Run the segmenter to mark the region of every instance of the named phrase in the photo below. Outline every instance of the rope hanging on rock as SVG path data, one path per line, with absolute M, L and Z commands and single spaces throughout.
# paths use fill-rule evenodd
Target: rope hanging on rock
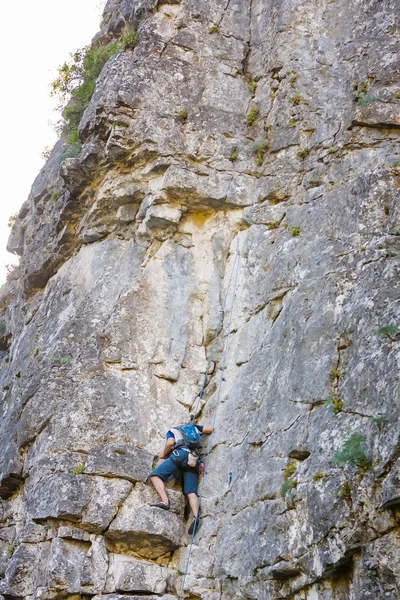
M 195 410 L 193 411 L 191 420 L 192 424 L 199 413 L 200 405 L 207 383 L 207 380 L 216 347 L 217 340 L 222 328 L 228 296 L 231 284 L 235 271 L 238 270 L 240 259 L 238 244 L 237 245 L 237 249 L 233 265 L 231 270 L 225 295 L 216 332 L 211 349 L 201 389 L 197 399 Z
M 210 435 L 207 447 L 204 472 L 200 488 L 198 510 L 198 515 L 200 515 L 200 510 L 205 480 L 207 472 L 214 431 L 221 394 L 222 384 L 225 380 L 224 375 L 226 368 L 227 351 L 230 336 L 233 311 L 240 264 L 239 239 L 237 239 L 237 248 L 234 263 L 233 263 L 225 296 L 219 324 L 210 355 L 201 391 L 198 400 L 195 413 L 192 418 L 192 422 L 198 413 L 199 405 L 205 389 L 208 374 L 215 348 L 217 338 L 221 330 L 227 301 L 232 280 L 234 281 L 233 285 L 228 327 L 225 337 L 224 347 L 222 359 L 221 373 L 218 388 L 212 424 L 212 431 Z M 195 524 L 191 538 L 182 584 L 179 600 L 183 600 L 185 585 L 189 567 L 193 544 L 197 526 L 197 520 Z

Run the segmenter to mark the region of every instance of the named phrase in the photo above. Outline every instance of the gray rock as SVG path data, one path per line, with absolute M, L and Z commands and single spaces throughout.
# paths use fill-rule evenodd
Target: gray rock
M 90 476 L 59 473 L 43 477 L 33 489 L 27 500 L 27 508 L 33 520 L 58 519 L 81 523 L 82 527 L 93 532 L 100 532 L 107 528 L 117 511 L 118 507 L 128 494 L 132 487 L 129 482 Z
M 82 242 L 86 244 L 92 243 L 98 241 L 102 239 L 107 235 L 107 231 L 99 231 L 95 229 L 88 229 L 81 234 Z
M 153 502 L 158 501 L 158 495 L 148 486 L 136 486 L 121 508 L 117 516 L 111 524 L 106 533 L 106 538 L 113 545 L 123 546 L 146 558 L 154 559 L 174 550 L 179 547 L 183 533 L 182 517 L 184 504 L 181 494 L 172 490 L 168 490 L 171 507 L 171 511 L 167 511 L 149 506 Z
M 82 514 L 90 499 L 91 488 L 90 479 L 87 477 L 63 473 L 43 477 L 34 488 L 27 500 L 27 508 L 29 513 L 33 519 L 44 520 L 51 518 L 58 519 L 64 519 L 77 522 L 81 520 Z
M 36 544 L 22 544 L 17 547 L 13 553 L 8 563 L 4 579 L 0 583 L 0 590 L 3 594 L 15 596 L 28 596 L 34 594 L 35 590 L 45 579 L 45 570 L 50 550 L 50 542 L 45 542 Z
M 130 557 L 117 554 L 110 554 L 109 559 L 110 561 L 105 592 L 117 591 L 122 592 L 130 592 L 142 594 L 146 594 L 153 593 L 161 595 L 166 591 L 168 571 L 165 567 L 152 563 L 148 563 Z
M 200 404 L 202 421 L 216 421 L 202 503 L 202 525 L 196 537 L 185 594 L 206 600 L 302 598 L 348 600 L 397 597 L 399 542 L 396 518 L 398 499 L 398 341 L 381 332 L 384 325 L 398 326 L 399 269 L 398 64 L 394 2 L 362 2 L 350 0 L 295 2 L 184 0 L 108 0 L 97 42 L 104 46 L 121 35 L 127 22 L 139 33 L 135 49 L 117 51 L 102 69 L 78 129 L 83 149 L 72 159 L 63 141 L 58 142 L 21 209 L 11 234 L 10 249 L 22 253 L 22 262 L 0 293 L 0 383 L 2 391 L 0 434 L 0 592 L 6 597 L 51 599 L 109 594 L 117 598 L 178 594 L 187 552 L 182 494 L 168 489 L 173 508 L 169 513 L 149 507 L 156 493 L 143 483 L 163 449 L 166 429 L 187 419 L 205 382 Z M 363 436 L 369 467 L 361 473 L 350 461 L 338 467 L 335 458 L 353 433 Z M 235 251 L 241 252 L 233 305 Z
M 145 481 L 152 469 L 153 457 L 149 452 L 127 444 L 107 444 L 91 449 L 88 454 L 85 466 L 85 473 L 110 477 L 122 477 L 132 482 Z
M 128 205 L 123 205 L 118 208 L 116 216 L 118 220 L 122 221 L 123 222 L 131 222 L 135 220 L 136 215 L 138 211 L 138 206 L 127 204 Z

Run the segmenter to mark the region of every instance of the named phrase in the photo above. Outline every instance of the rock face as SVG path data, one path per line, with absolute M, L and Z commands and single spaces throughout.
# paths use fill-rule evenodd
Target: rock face
M 117 39 L 127 21 L 139 31 L 136 49 L 118 52 L 105 64 L 79 130 L 83 145 L 80 155 L 60 162 L 65 144 L 60 140 L 34 184 L 10 235 L 9 249 L 22 256 L 22 263 L 1 290 L 0 348 L 2 391 L 0 438 L 0 592 L 5 598 L 54 599 L 95 595 L 96 600 L 137 600 L 142 597 L 167 600 L 179 597 L 188 551 L 183 499 L 178 487 L 170 490 L 171 512 L 148 506 L 157 497 L 146 481 L 162 448 L 165 430 L 189 419 L 209 364 L 200 419 L 216 423 L 202 503 L 202 526 L 195 539 L 185 590 L 190 600 L 354 600 L 397 597 L 400 574 L 399 398 L 400 114 L 399 45 L 395 0 L 223 0 L 108 0 L 97 44 Z M 240 256 L 237 286 L 233 286 L 237 252 Z M 226 363 L 222 348 L 230 332 Z

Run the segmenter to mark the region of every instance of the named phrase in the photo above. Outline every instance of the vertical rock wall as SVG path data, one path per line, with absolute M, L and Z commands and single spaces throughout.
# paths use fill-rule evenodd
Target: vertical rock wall
M 187 419 L 201 386 L 213 341 L 217 344 L 202 404 L 202 420 L 212 420 L 222 373 L 221 353 L 229 322 L 231 333 L 203 502 L 201 529 L 196 536 L 186 588 L 190 600 L 354 600 L 397 597 L 400 573 L 399 484 L 399 262 L 400 102 L 398 0 L 108 0 L 97 42 L 104 44 L 119 36 L 126 21 L 140 31 L 137 48 L 115 54 L 104 67 L 79 129 L 84 148 L 78 157 L 60 161 L 64 148 L 60 140 L 34 184 L 10 235 L 9 249 L 22 256 L 21 265 L 2 288 L 0 334 L 2 402 L 0 428 L 0 593 L 6 598 L 160 598 L 168 600 L 178 597 L 187 554 L 184 501 L 178 487 L 169 491 L 173 507 L 169 513 L 148 506 L 155 494 L 145 482 L 161 449 L 166 428 Z M 240 254 L 240 269 L 233 313 L 224 312 L 224 332 L 215 339 L 236 249 Z M 343 465 L 335 463 L 335 454 L 358 438 Z M 388 335 L 377 333 L 385 325 L 392 326 Z

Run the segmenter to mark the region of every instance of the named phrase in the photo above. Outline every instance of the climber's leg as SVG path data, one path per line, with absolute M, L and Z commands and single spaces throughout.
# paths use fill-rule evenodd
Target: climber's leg
M 164 482 L 160 477 L 156 476 L 151 476 L 150 479 L 154 487 L 161 499 L 161 502 L 151 504 L 151 506 L 155 506 L 160 508 L 169 509 L 169 500 L 167 495 L 165 486 Z
M 189 535 L 192 535 L 194 531 L 198 530 L 200 522 L 199 515 L 199 502 L 197 494 L 198 474 L 197 469 L 191 469 L 189 470 L 184 470 L 183 475 L 183 490 L 188 499 L 189 504 L 194 518 L 190 526 L 188 531 Z
M 161 501 L 160 503 L 151 504 L 154 506 L 165 509 L 169 510 L 169 502 L 166 490 L 165 483 L 171 479 L 176 476 L 179 470 L 175 463 L 169 458 L 162 463 L 151 473 L 149 477 L 155 489 L 160 497 Z

